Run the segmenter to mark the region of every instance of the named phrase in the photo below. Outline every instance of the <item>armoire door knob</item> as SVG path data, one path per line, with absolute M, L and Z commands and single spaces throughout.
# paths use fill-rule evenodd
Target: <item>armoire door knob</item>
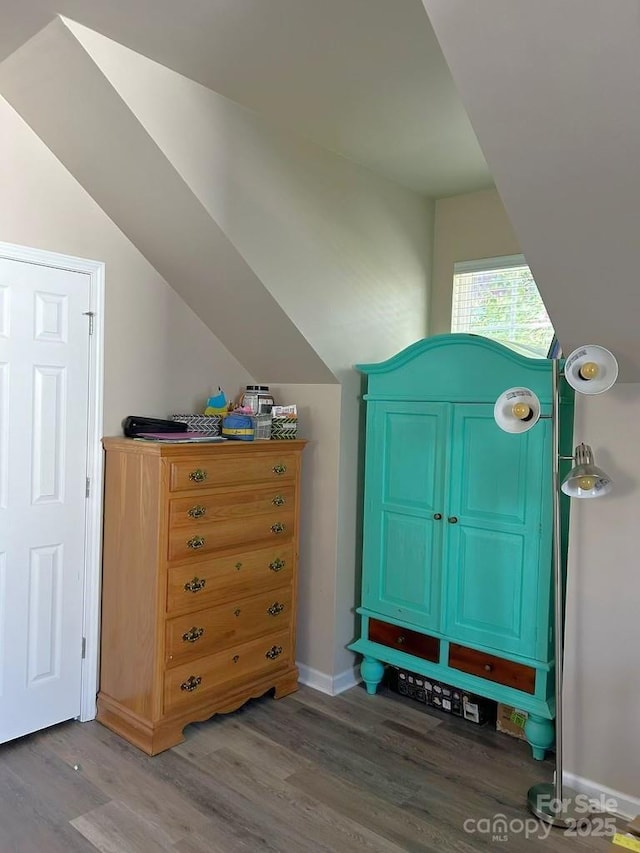
M 434 513 L 433 518 L 436 520 L 441 520 L 442 518 L 442 514 L 440 513 Z
M 448 522 L 451 524 L 455 524 L 458 522 L 458 518 L 455 516 L 451 516 L 448 518 Z

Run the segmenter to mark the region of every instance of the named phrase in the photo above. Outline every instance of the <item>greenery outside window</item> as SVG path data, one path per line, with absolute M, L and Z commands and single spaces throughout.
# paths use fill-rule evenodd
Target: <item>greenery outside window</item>
M 463 332 L 477 334 L 497 341 L 529 357 L 546 358 L 554 337 L 554 330 L 530 270 L 526 263 L 523 254 L 496 258 L 459 262 L 454 265 L 452 312 L 452 332 Z

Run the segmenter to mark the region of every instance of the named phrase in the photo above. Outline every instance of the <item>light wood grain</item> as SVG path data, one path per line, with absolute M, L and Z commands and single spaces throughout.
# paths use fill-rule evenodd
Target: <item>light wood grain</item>
M 234 517 L 228 520 L 211 520 L 187 528 L 175 527 L 170 531 L 168 546 L 168 559 L 172 562 L 201 559 L 203 555 L 215 554 L 221 550 L 235 546 L 243 551 L 255 544 L 268 541 L 283 542 L 291 539 L 294 528 L 294 508 L 288 507 L 279 508 L 271 506 L 267 513 L 259 510 L 253 515 Z
M 167 664 L 173 666 L 186 660 L 193 659 L 241 643 L 257 634 L 264 635 L 287 628 L 292 618 L 292 591 L 290 587 L 281 587 L 260 595 L 247 597 L 240 596 L 224 605 L 190 613 L 166 621 L 166 639 L 165 648 Z
M 229 493 L 228 489 L 219 489 L 210 493 L 198 494 L 197 498 L 193 497 L 174 499 L 170 501 L 170 528 L 179 527 L 193 528 L 197 530 L 212 521 L 219 521 L 265 513 L 270 514 L 278 507 L 287 508 L 295 506 L 295 487 L 290 484 L 275 484 L 266 488 L 245 487 L 247 488 L 234 487 L 234 491 Z M 190 511 L 196 515 L 189 515 Z
M 185 724 L 238 708 L 244 702 L 273 688 L 277 699 L 296 690 L 295 641 L 300 458 L 305 442 L 295 441 L 284 447 L 273 442 L 176 445 L 105 438 L 106 462 L 102 675 L 98 704 L 98 720 L 151 755 L 181 742 Z M 195 506 L 203 517 L 192 519 L 186 512 Z
M 253 595 L 267 589 L 274 589 L 292 582 L 296 560 L 294 546 L 291 542 L 278 542 L 268 546 L 240 552 L 236 549 L 202 562 L 168 567 L 167 613 L 174 614 L 187 611 L 191 612 L 236 598 Z M 187 589 L 185 585 L 197 578 L 205 585 L 194 593 Z
M 487 835 L 465 831 L 465 821 L 503 814 L 510 822 L 531 820 L 526 808 L 526 790 L 535 782 L 552 779 L 553 763 L 533 761 L 525 743 L 411 702 L 385 690 L 371 698 L 360 687 L 334 698 L 305 689 L 277 703 L 265 697 L 243 705 L 238 711 L 187 727 L 185 743 L 151 758 L 97 723 L 67 723 L 3 747 L 0 769 L 0 852 L 5 853 L 85 853 L 96 850 L 123 853 L 259 853 L 357 853 L 473 853 L 478 850 L 554 853 L 608 853 L 612 848 L 608 838 L 571 838 L 556 830 L 545 840 L 512 833 L 505 842 L 495 842 Z

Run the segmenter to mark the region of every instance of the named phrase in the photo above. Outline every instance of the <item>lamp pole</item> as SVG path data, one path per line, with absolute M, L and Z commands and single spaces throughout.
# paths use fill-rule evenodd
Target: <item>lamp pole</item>
M 562 567 L 560 493 L 559 467 L 560 457 L 559 426 L 559 382 L 560 376 L 559 359 L 554 359 L 552 375 L 552 486 L 553 490 L 552 501 L 553 522 L 552 527 L 552 554 L 555 604 L 554 611 L 555 683 L 556 710 L 555 725 L 555 783 L 538 783 L 528 790 L 528 804 L 530 811 L 543 821 L 557 827 L 571 828 L 588 817 L 583 810 L 576 810 L 574 791 L 565 801 L 563 782 L 563 692 L 564 630 L 564 581 Z
M 555 779 L 553 783 L 540 783 L 529 789 L 528 796 L 529 809 L 541 820 L 554 826 L 568 828 L 590 820 L 596 811 L 586 809 L 583 797 L 576 801 L 576 793 L 563 787 L 563 698 L 564 630 L 565 614 L 564 609 L 565 587 L 562 560 L 560 492 L 578 498 L 592 498 L 606 495 L 611 491 L 612 481 L 606 473 L 595 466 L 591 447 L 581 443 L 576 449 L 576 456 L 560 456 L 560 358 L 552 358 L 552 403 L 550 416 L 540 415 L 540 401 L 532 389 L 516 387 L 508 389 L 499 396 L 494 408 L 494 417 L 499 427 L 508 433 L 522 433 L 535 426 L 538 418 L 552 418 L 552 563 L 554 586 L 554 628 L 556 737 Z M 566 382 L 575 390 L 587 395 L 603 393 L 615 383 L 618 373 L 618 363 L 611 351 L 596 345 L 586 345 L 573 351 L 566 359 L 563 372 Z M 575 459 L 576 463 L 561 485 L 559 475 L 560 460 Z

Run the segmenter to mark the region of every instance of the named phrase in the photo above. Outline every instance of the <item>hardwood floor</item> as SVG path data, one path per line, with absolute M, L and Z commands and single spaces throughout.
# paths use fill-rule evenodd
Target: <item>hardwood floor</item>
M 0 853 L 96 853 L 250 853 L 254 851 L 282 851 L 286 853 L 327 853 L 423 851 L 467 853 L 483 849 L 566 851 L 604 851 L 611 847 L 609 838 L 567 837 L 557 829 L 547 837 L 526 838 L 521 820 L 539 837 L 544 832 L 525 810 L 524 797 L 531 784 L 551 778 L 552 764 L 532 761 L 526 744 L 487 729 L 424 708 L 389 692 L 370 698 L 360 686 L 333 699 L 303 686 L 298 693 L 276 702 L 269 697 L 251 702 L 239 711 L 187 727 L 185 743 L 151 759 L 97 723 L 67 723 L 0 747 Z M 511 823 L 506 840 L 498 841 L 481 829 L 498 813 Z

